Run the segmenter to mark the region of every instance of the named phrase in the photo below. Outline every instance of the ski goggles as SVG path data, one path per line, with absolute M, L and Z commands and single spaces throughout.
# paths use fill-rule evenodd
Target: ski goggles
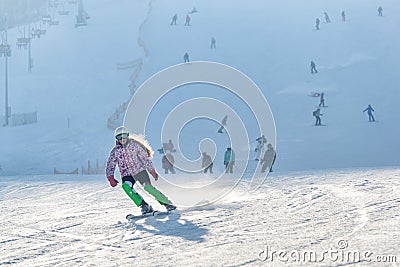
M 124 133 L 116 135 L 116 139 L 119 141 L 123 139 L 127 139 L 129 136 L 129 134 L 127 133 Z

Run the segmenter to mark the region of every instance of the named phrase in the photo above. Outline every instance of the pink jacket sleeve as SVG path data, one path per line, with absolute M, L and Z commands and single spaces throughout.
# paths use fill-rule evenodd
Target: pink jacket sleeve
M 106 164 L 106 176 L 108 177 L 114 175 L 115 169 L 117 162 L 117 157 L 115 151 L 116 148 L 114 147 L 111 151 Z

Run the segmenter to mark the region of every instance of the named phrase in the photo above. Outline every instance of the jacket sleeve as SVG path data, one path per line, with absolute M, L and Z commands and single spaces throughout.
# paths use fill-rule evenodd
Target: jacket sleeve
M 115 169 L 117 163 L 116 148 L 114 147 L 111 151 L 106 164 L 106 177 L 114 175 Z

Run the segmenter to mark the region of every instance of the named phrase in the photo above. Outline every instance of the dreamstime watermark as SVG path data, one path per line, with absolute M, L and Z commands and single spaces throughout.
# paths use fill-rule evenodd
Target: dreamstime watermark
M 297 250 L 283 250 L 275 249 L 270 246 L 265 246 L 258 256 L 259 260 L 267 262 L 283 262 L 288 263 L 292 262 L 307 263 L 335 262 L 346 263 L 372 262 L 381 263 L 397 263 L 398 259 L 396 255 L 389 255 L 377 254 L 369 250 L 354 250 L 348 249 L 348 244 L 347 240 L 339 240 L 337 243 L 337 248 L 331 248 L 327 250 L 318 251 L 312 250 L 305 250 L 301 251 Z
M 210 203 L 222 198 L 234 188 L 245 174 L 251 180 L 249 191 L 254 191 L 258 189 L 267 177 L 268 171 L 261 174 L 259 161 L 251 174 L 248 169 L 252 149 L 250 145 L 258 136 L 249 136 L 246 119 L 251 116 L 256 122 L 256 132 L 266 137 L 275 149 L 276 143 L 276 129 L 271 109 L 263 93 L 250 78 L 235 68 L 223 64 L 212 62 L 192 62 L 185 64 L 179 64 L 165 69 L 157 73 L 144 82 L 135 92 L 127 108 L 124 119 L 124 126 L 136 133 L 147 135 L 148 122 L 151 114 L 168 94 L 187 85 L 196 84 L 212 85 L 218 90 L 223 90 L 244 103 L 251 114 L 246 114 L 247 118 L 243 119 L 243 110 L 237 110 L 233 104 L 216 97 L 208 95 L 192 97 L 174 105 L 162 118 L 161 133 L 160 139 L 156 143 L 162 144 L 169 140 L 176 145 L 176 151 L 173 155 L 175 162 L 175 168 L 188 175 L 189 181 L 197 178 L 190 174 L 202 172 L 201 145 L 206 144 L 215 151 L 206 151 L 213 157 L 214 163 L 223 162 L 223 159 L 215 158 L 218 149 L 229 147 L 236 153 L 235 175 L 226 174 L 224 170 L 216 175 L 215 171 L 212 181 L 198 186 L 188 186 L 187 183 L 174 180 L 172 176 L 161 175 L 161 178 L 175 194 L 186 195 L 190 197 L 174 202 L 179 206 L 186 207 L 195 206 L 197 202 L 202 203 Z M 224 115 L 228 117 L 228 123 L 223 126 L 223 135 L 215 135 L 217 129 L 203 128 L 202 131 L 210 133 L 209 137 L 199 140 L 193 140 L 192 146 L 197 146 L 199 151 L 197 159 L 189 158 L 180 149 L 180 136 L 184 128 L 192 122 L 201 119 L 207 120 L 215 124 L 220 123 Z M 221 136 L 228 139 L 229 143 L 221 143 Z M 219 151 L 219 155 L 223 155 L 224 151 Z M 157 114 L 158 119 L 164 114 Z

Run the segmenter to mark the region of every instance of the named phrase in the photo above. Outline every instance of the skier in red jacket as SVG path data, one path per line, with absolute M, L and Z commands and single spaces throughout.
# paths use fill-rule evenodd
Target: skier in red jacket
M 158 178 L 158 175 L 151 160 L 153 153 L 152 149 L 145 140 L 141 140 L 140 136 L 129 136 L 129 132 L 127 128 L 123 126 L 119 126 L 115 131 L 116 144 L 111 151 L 106 164 L 106 175 L 109 182 L 112 187 L 114 187 L 119 183 L 114 177 L 115 168 L 117 164 L 122 178 L 122 187 L 125 192 L 134 202 L 139 207 L 140 205 L 142 214 L 151 213 L 153 212 L 153 208 L 135 191 L 133 187 L 136 182 L 139 182 L 148 193 L 155 197 L 155 199 L 169 211 L 176 209 L 176 208 L 169 199 L 153 186 L 152 187 L 148 173 L 149 172 L 157 182 Z

